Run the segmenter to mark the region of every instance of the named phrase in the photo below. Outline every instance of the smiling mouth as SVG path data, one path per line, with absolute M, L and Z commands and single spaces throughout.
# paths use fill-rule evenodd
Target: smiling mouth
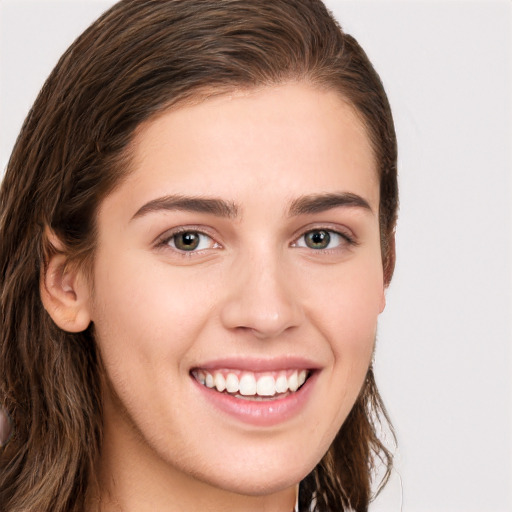
M 207 388 L 220 393 L 227 394 L 240 399 L 261 401 L 281 399 L 297 392 L 310 376 L 311 372 L 305 369 L 298 369 L 267 372 L 254 372 L 225 369 L 214 370 L 194 369 L 190 373 L 196 381 Z

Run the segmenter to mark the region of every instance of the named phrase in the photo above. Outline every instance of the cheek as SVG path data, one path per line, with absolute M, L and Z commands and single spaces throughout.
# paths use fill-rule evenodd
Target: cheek
M 380 261 L 374 264 L 358 265 L 347 265 L 333 276 L 331 281 L 325 281 L 322 294 L 316 286 L 314 295 L 310 300 L 310 317 L 316 328 L 328 342 L 331 353 L 332 369 L 330 376 L 329 388 L 333 390 L 332 401 L 339 404 L 336 423 L 341 424 L 355 401 L 363 384 L 373 355 L 377 326 L 384 291 Z
M 143 265 L 135 258 L 125 258 L 116 265 L 98 266 L 96 270 L 93 316 L 97 339 L 105 364 L 119 369 L 123 367 L 134 375 L 155 366 L 179 367 L 182 357 L 191 346 L 197 334 L 201 329 L 214 300 L 211 287 L 205 286 L 198 290 L 198 281 L 191 276 L 182 277 L 179 273 L 172 272 L 169 266 L 159 262 Z
M 384 297 L 384 290 L 382 274 L 382 267 L 378 264 L 361 266 L 355 264 L 346 266 L 324 280 L 321 287 L 322 280 L 316 279 L 317 285 L 314 290 L 310 291 L 309 304 L 311 311 L 311 317 L 318 328 L 330 342 L 333 353 L 336 358 L 347 357 L 347 353 L 355 355 L 359 354 L 365 359 L 372 352 L 378 317 L 381 311 Z
M 315 277 L 316 286 L 309 289 L 306 302 L 309 318 L 316 332 L 320 333 L 322 339 L 326 341 L 330 352 L 328 369 L 322 377 L 326 392 L 324 398 L 325 423 L 326 427 L 319 444 L 326 451 L 355 403 L 362 387 L 371 361 L 375 342 L 377 323 L 383 291 L 381 267 L 377 264 L 360 266 L 355 264 L 348 264 L 332 271 L 328 278 L 318 273 Z
M 155 447 L 167 445 L 158 440 L 162 433 L 154 425 L 167 424 L 169 433 L 181 439 L 180 422 L 176 417 L 188 418 L 186 411 L 179 413 L 179 406 L 173 402 L 173 414 L 169 415 L 170 389 L 177 397 L 186 392 L 188 379 L 188 362 L 196 341 L 208 318 L 211 305 L 214 301 L 211 294 L 216 288 L 205 285 L 198 291 L 198 280 L 178 272 L 172 272 L 172 268 L 161 262 L 143 264 L 136 258 L 125 258 L 114 265 L 97 266 L 95 275 L 94 312 L 95 335 L 105 370 L 107 402 L 113 397 L 114 401 L 105 406 L 105 417 L 115 425 L 119 418 L 130 418 L 129 423 L 133 421 Z

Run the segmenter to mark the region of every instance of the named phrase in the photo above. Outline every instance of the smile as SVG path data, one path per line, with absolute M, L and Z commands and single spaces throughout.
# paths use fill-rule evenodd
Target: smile
M 284 398 L 297 391 L 307 380 L 310 374 L 309 370 L 303 369 L 284 370 L 268 372 L 256 372 L 228 369 L 210 370 L 194 369 L 191 373 L 195 380 L 205 387 L 221 393 L 230 395 L 240 399 L 261 401 L 262 400 L 273 400 Z

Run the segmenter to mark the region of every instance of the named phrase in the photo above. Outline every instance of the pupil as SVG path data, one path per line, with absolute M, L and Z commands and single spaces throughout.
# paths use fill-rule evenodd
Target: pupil
M 178 249 L 187 250 L 193 250 L 198 246 L 199 242 L 199 236 L 195 233 L 184 233 L 179 235 L 175 241 L 175 244 Z
M 311 248 L 323 248 L 327 247 L 330 241 L 330 236 L 328 232 L 324 231 L 315 231 L 307 234 L 307 241 L 308 241 L 307 245 Z
M 195 236 L 192 234 L 188 233 L 183 235 L 183 243 L 186 245 L 191 245 L 193 244 L 195 240 Z

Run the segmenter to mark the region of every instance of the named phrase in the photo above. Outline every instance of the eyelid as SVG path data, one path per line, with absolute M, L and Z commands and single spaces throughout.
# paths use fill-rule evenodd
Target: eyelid
M 324 231 L 337 234 L 343 238 L 348 245 L 355 246 L 360 245 L 355 235 L 351 229 L 339 225 L 335 225 L 329 223 L 325 224 L 315 224 L 304 227 L 294 236 L 293 241 L 291 245 L 297 247 L 297 241 L 304 236 L 309 233 L 315 231 Z M 323 251 L 336 250 L 334 249 L 323 249 Z M 316 251 L 321 251 L 317 249 Z
M 188 251 L 183 251 L 169 245 L 169 240 L 176 235 L 189 232 L 196 233 L 209 237 L 214 243 L 214 249 L 223 249 L 222 244 L 218 241 L 216 236 L 207 227 L 198 225 L 182 225 L 174 228 L 170 228 L 157 238 L 154 243 L 154 248 L 167 248 L 172 251 L 181 256 L 192 256 L 195 254 L 200 254 L 210 249 L 204 249 Z M 342 226 L 329 223 L 323 224 L 314 224 L 304 227 L 294 235 L 292 242 L 290 244 L 291 247 L 299 247 L 297 244 L 298 240 L 303 237 L 308 233 L 314 231 L 325 231 L 336 234 L 343 238 L 347 245 L 355 247 L 359 244 L 355 235 L 351 229 Z M 329 249 L 310 249 L 316 252 L 322 252 L 335 251 L 340 249 L 340 247 Z
M 155 240 L 154 245 L 157 248 L 166 248 L 180 255 L 191 256 L 194 254 L 200 254 L 209 249 L 204 249 L 188 251 L 184 251 L 169 245 L 169 241 L 175 236 L 181 233 L 196 233 L 210 238 L 214 244 L 214 249 L 222 248 L 222 246 L 208 229 L 203 226 L 191 225 L 185 225 L 172 228 L 166 231 Z

